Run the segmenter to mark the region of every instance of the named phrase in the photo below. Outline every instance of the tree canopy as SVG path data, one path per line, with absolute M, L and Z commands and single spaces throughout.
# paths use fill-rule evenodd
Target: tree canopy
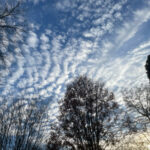
M 110 93 L 106 87 L 105 89 L 104 83 L 100 82 L 95 82 L 85 76 L 80 76 L 67 86 L 67 89 L 64 98 L 61 100 L 60 105 L 60 115 L 58 119 L 59 121 L 59 127 L 62 132 L 62 133 L 65 138 L 65 142 L 70 143 L 70 145 L 74 145 L 72 147 L 79 149 L 86 150 L 102 150 L 103 148 L 100 144 L 100 142 L 105 141 L 105 142 L 109 141 L 109 142 L 114 140 L 114 136 L 112 131 L 112 127 L 116 119 L 116 111 L 114 111 L 118 108 L 118 104 L 114 101 L 114 95 L 111 91 Z M 52 135 L 54 136 L 54 132 Z
M 148 55 L 147 60 L 145 66 L 147 76 L 150 81 L 150 55 Z

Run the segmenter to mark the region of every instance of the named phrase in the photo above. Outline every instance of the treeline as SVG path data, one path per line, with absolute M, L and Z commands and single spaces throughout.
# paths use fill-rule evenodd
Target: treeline
M 124 150 L 131 149 L 125 145 L 121 144 L 125 137 L 134 133 L 145 132 L 149 129 L 150 121 L 150 84 L 130 89 L 123 90 L 122 97 L 126 105 L 120 105 L 115 98 L 114 93 L 108 90 L 103 82 L 94 81 L 85 76 L 78 76 L 72 83 L 68 84 L 65 95 L 59 102 L 59 110 L 57 120 L 51 123 L 48 113 L 48 107 L 40 102 L 40 98 L 32 99 L 20 98 L 11 100 L 9 99 L 2 99 L 0 105 L 0 150 L 40 150 L 44 149 L 51 150 L 100 150 L 111 149 Z M 150 58 L 149 55 L 145 66 L 149 77 L 149 68 L 150 64 L 149 62 Z M 46 128 L 48 124 L 49 128 Z M 132 138 L 131 140 L 128 142 L 132 142 Z M 140 147 L 136 148 L 140 150 Z M 142 147 L 141 149 L 147 149 Z
M 107 149 L 112 150 L 112 149 L 119 150 L 131 150 L 129 149 L 145 150 L 149 148 L 142 145 L 135 147 L 130 147 L 130 142 L 133 144 L 131 139 L 129 143 L 121 142 L 128 136 L 137 133 L 143 133 L 148 131 L 150 127 L 150 86 L 149 84 L 134 88 L 130 89 L 126 89 L 122 91 L 122 100 L 124 103 L 124 105 L 119 104 L 115 97 L 114 93 L 109 91 L 105 86 L 103 82 L 94 81 L 85 76 L 79 76 L 71 83 L 67 87 L 65 95 L 59 102 L 59 111 L 58 122 L 51 125 L 50 137 L 47 146 L 47 150 L 59 150 L 63 149 L 78 150 L 103 150 Z M 150 80 L 150 54 L 147 59 L 145 67 L 148 79 Z M 134 146 L 137 144 L 136 142 Z
M 46 125 L 47 119 L 46 108 L 47 107 L 43 105 L 41 106 L 37 101 L 37 99 L 29 99 L 22 98 L 18 99 L 13 99 L 13 103 L 12 101 L 11 103 L 12 99 L 6 100 L 8 99 L 2 99 L 1 103 L 0 104 L 0 150 L 35 150 L 44 149 L 40 146 L 44 146 L 42 144 L 44 141 L 44 128 L 46 128 L 42 125 Z

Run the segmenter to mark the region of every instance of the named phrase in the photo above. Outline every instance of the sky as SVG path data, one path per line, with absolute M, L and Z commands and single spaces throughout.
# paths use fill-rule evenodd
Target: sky
M 123 88 L 132 87 L 139 85 L 142 83 L 148 83 L 144 67 L 147 57 L 150 53 L 150 32 L 149 28 L 150 24 L 150 0 L 25 0 L 24 2 L 26 19 L 30 29 L 22 43 L 17 47 L 13 49 L 11 53 L 8 53 L 7 67 L 2 70 L 2 80 L 4 84 L 0 88 L 1 95 L 5 96 L 12 95 L 23 95 L 26 93 L 26 97 L 34 97 L 38 96 L 49 99 L 53 116 L 57 111 L 57 101 L 61 99 L 64 95 L 67 84 L 71 82 L 76 77 L 80 75 L 86 75 L 96 81 L 104 81 L 107 87 L 117 95 Z

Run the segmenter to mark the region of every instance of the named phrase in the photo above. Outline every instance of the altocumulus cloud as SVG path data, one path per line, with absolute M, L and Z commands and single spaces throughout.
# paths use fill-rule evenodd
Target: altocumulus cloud
M 10 59 L 8 67 L 4 72 L 4 77 L 5 86 L 1 88 L 1 94 L 5 96 L 9 95 L 20 95 L 24 93 L 28 96 L 34 96 L 37 94 L 45 98 L 52 97 L 51 107 L 53 111 L 52 115 L 55 115 L 57 111 L 57 102 L 64 94 L 66 84 L 70 82 L 75 77 L 79 75 L 84 74 L 96 80 L 102 79 L 107 82 L 107 86 L 118 94 L 121 88 L 129 86 L 134 86 L 138 84 L 147 82 L 144 67 L 145 60 L 150 51 L 150 38 L 145 38 L 144 36 L 140 36 L 142 32 L 146 31 L 150 34 L 149 30 L 147 27 L 150 22 L 150 5 L 148 0 L 138 5 L 138 3 L 127 0 L 121 0 L 117 2 L 112 0 L 83 0 L 79 1 L 67 0 L 62 1 L 60 0 L 52 3 L 47 1 L 36 0 L 32 2 L 37 5 L 32 6 L 36 14 L 42 17 L 40 21 L 38 16 L 29 24 L 33 27 L 23 45 L 22 45 L 15 51 L 19 51 L 20 56 L 10 55 Z M 30 20 L 32 21 L 32 14 L 30 14 Z M 31 4 L 28 0 L 27 5 Z M 43 9 L 44 8 L 50 8 L 48 9 Z

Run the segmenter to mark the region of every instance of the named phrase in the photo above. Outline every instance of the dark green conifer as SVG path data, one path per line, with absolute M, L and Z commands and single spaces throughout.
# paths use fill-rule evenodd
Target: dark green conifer
M 147 60 L 145 66 L 146 71 L 147 75 L 147 76 L 150 82 L 150 55 L 148 55 Z

